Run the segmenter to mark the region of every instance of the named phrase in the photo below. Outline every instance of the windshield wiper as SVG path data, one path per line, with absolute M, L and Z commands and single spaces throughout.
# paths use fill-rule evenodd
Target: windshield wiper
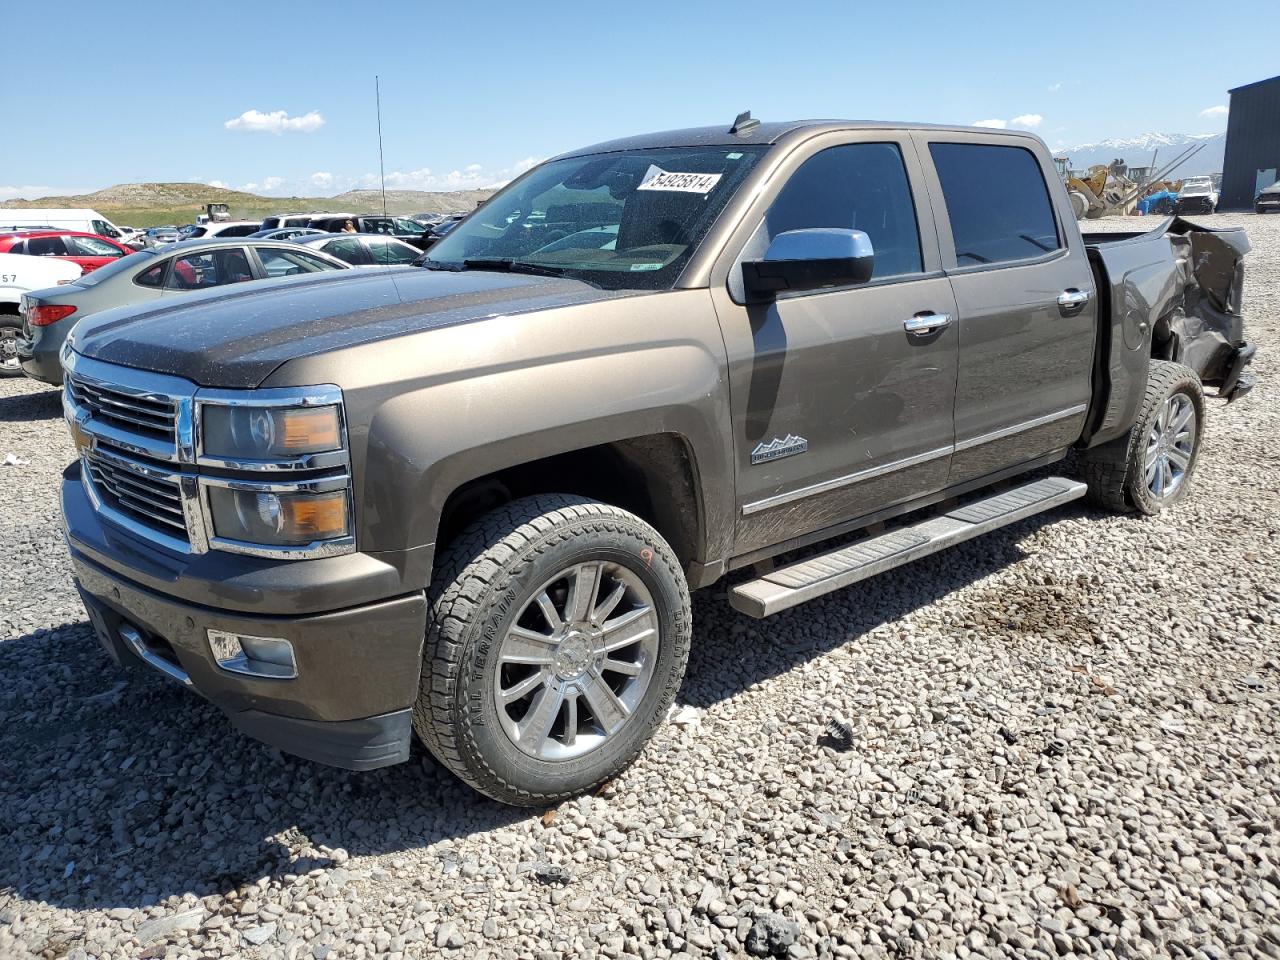
M 431 270 L 440 270 L 454 272 L 460 272 L 466 268 L 461 263 L 434 260 L 425 253 L 414 261 L 414 265 Z
M 541 265 L 509 258 L 490 257 L 492 258 L 468 258 L 463 260 L 463 264 L 466 269 L 489 270 L 553 277 L 561 277 L 565 275 L 567 269 L 557 267 Z

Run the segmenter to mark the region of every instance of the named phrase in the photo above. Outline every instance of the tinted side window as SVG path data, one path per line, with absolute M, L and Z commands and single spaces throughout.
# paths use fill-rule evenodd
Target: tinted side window
M 165 264 L 161 263 L 144 271 L 134 278 L 134 282 L 142 286 L 149 287 L 160 287 L 163 279 Z
M 287 276 L 336 269 L 333 265 L 311 254 L 300 251 L 289 251 L 276 248 L 268 248 L 258 247 L 257 252 L 266 272 L 269 277 Z
M 323 245 L 322 250 L 347 262 L 356 265 L 370 263 L 369 259 L 366 255 L 360 241 L 354 238 L 336 238 Z
M 374 263 L 390 265 L 413 263 L 422 253 L 416 249 L 400 242 L 393 241 L 389 242 L 379 239 L 371 239 L 369 243 L 369 249 Z
M 874 278 L 922 272 L 922 257 L 912 195 L 899 148 L 895 144 L 869 143 L 838 146 L 823 151 L 808 159 L 790 178 L 766 214 L 765 226 L 769 241 L 780 232 L 805 228 L 838 228 L 862 230 L 874 244 Z
M 27 240 L 26 251 L 28 255 L 39 256 L 63 256 L 68 254 L 61 237 L 35 237 Z
M 1048 191 L 1037 160 L 1032 152 L 1021 147 L 952 143 L 930 143 L 930 152 L 941 184 L 959 266 L 1005 262 L 1035 257 L 1061 248 Z
M 248 281 L 253 278 L 245 252 L 238 248 L 227 248 L 186 255 L 175 259 L 165 287 L 172 290 L 190 290 Z

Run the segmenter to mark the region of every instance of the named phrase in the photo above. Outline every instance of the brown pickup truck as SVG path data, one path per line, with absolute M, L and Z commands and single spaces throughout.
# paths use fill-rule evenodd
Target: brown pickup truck
M 415 733 L 440 761 L 481 792 L 510 803 L 544 803 L 582 791 L 614 775 L 635 757 L 673 703 L 695 635 L 688 594 L 738 569 L 730 602 L 747 616 L 765 616 L 1086 494 L 1103 507 L 1153 514 L 1185 497 L 1196 465 L 1209 385 L 1229 401 L 1251 386 L 1239 305 L 1246 237 L 1170 219 L 1150 233 L 1083 238 L 1045 145 L 1032 135 L 967 128 L 835 122 L 758 123 L 743 115 L 731 128 L 688 129 L 603 144 L 550 160 L 507 186 L 435 245 L 417 267 L 318 274 L 101 313 L 81 324 L 63 352 L 65 410 L 80 457 L 66 472 L 61 503 L 76 577 L 101 642 L 116 660 L 157 669 L 216 703 L 241 730 L 302 757 L 361 770 L 405 760 Z M 1079 450 L 1085 482 L 1043 469 Z

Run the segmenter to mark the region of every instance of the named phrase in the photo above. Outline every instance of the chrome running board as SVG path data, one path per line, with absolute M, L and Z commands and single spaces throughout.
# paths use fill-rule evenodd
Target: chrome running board
M 733 588 L 729 595 L 730 603 L 737 611 L 761 619 L 891 569 L 1084 496 L 1086 484 L 1063 477 L 1049 477 L 953 508 L 947 512 L 778 569 Z

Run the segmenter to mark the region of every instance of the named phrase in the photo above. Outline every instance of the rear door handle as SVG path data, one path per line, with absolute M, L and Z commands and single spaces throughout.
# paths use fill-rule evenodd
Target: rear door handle
M 910 334 L 918 336 L 924 336 L 945 328 L 951 324 L 951 315 L 931 312 L 921 312 L 903 321 L 904 329 Z
M 1090 300 L 1091 296 L 1089 292 L 1073 288 L 1069 288 L 1061 293 L 1057 298 L 1060 313 L 1064 316 L 1074 316 L 1081 312 Z

